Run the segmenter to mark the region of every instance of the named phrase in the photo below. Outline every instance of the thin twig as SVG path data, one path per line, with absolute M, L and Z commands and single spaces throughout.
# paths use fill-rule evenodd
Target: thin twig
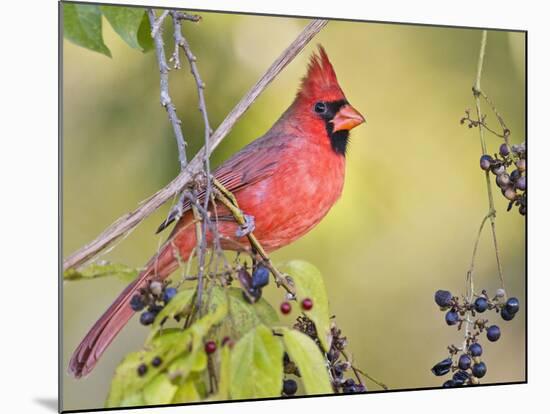
M 174 24 L 174 37 L 176 48 L 181 47 L 185 54 L 189 63 L 191 72 L 195 80 L 199 103 L 199 109 L 202 115 L 204 126 L 204 146 L 206 154 L 210 154 L 210 146 L 209 142 L 212 131 L 210 125 L 204 93 L 205 84 L 202 80 L 196 61 L 196 57 L 192 52 L 189 43 L 183 35 L 181 29 L 181 24 L 177 16 L 176 12 L 172 12 Z M 207 230 L 206 232 L 207 223 L 205 219 L 202 224 L 202 237 L 197 239 L 199 246 L 199 264 L 198 291 L 197 300 L 199 312 L 201 312 L 202 291 L 203 277 L 205 270 L 205 261 L 207 245 Z M 206 177 L 206 188 L 203 208 L 206 213 L 205 218 L 208 216 L 207 212 L 212 190 L 212 185 L 209 156 L 204 157 L 204 169 Z M 218 232 L 214 230 L 213 234 L 215 238 L 219 240 Z M 219 254 L 221 250 L 218 242 L 218 247 L 216 250 Z M 175 59 L 177 64 L 179 61 L 179 53 Z
M 361 384 L 364 384 L 361 380 L 359 375 L 361 375 L 378 385 L 385 390 L 388 390 L 388 387 L 383 383 L 375 379 L 368 374 L 353 365 L 351 360 L 348 356 L 344 350 L 340 350 L 340 352 L 344 357 L 346 361 L 350 362 L 351 367 L 356 377 Z
M 492 190 L 492 186 L 489 171 L 485 171 L 489 209 L 488 215 L 491 225 L 492 235 L 496 259 L 501 288 L 504 288 L 504 279 L 503 274 L 496 233 L 496 221 L 495 223 L 496 211 L 494 205 L 494 200 Z M 481 78 L 486 47 L 487 39 L 487 32 L 485 29 L 482 33 L 481 43 L 475 83 L 473 89 L 474 96 L 476 103 L 476 108 L 478 120 L 482 120 L 481 105 Z M 485 140 L 483 127 L 479 125 L 480 142 L 482 151 L 482 154 L 488 154 Z M 471 277 L 471 282 L 473 285 L 473 278 Z
M 502 135 L 492 131 L 494 134 L 503 138 L 504 138 L 506 144 L 509 145 L 509 137 L 511 133 L 510 129 L 506 126 L 504 119 L 497 109 L 494 103 L 485 92 L 481 89 L 478 89 L 479 94 L 484 98 L 487 103 L 491 108 L 497 119 L 503 131 Z M 488 131 L 490 129 L 487 127 Z M 480 84 L 479 87 L 480 88 Z
M 158 19 L 155 19 L 154 24 L 151 24 L 151 36 L 154 40 L 161 31 L 162 30 L 160 30 L 163 23 L 169 12 L 168 10 L 165 10 L 159 17 Z M 148 10 L 152 11 L 152 8 Z
M 174 134 L 176 138 L 179 155 L 180 166 L 181 170 L 185 169 L 187 164 L 186 149 L 186 144 L 181 127 L 181 121 L 177 116 L 175 107 L 171 99 L 169 92 L 168 76 L 169 68 L 165 58 L 164 43 L 162 37 L 162 32 L 161 28 L 163 19 L 162 16 L 166 17 L 167 11 L 164 12 L 159 19 L 156 19 L 155 12 L 151 9 L 147 10 L 149 19 L 155 45 L 157 59 L 160 73 L 160 104 L 166 109 Z
M 124 215 L 118 219 L 93 240 L 73 253 L 64 260 L 63 266 L 64 270 L 82 265 L 119 238 L 135 227 L 183 188 L 202 170 L 203 161 L 221 142 L 231 130 L 234 125 L 255 100 L 275 78 L 329 21 L 317 19 L 311 22 L 272 64 L 264 74 L 231 111 L 209 139 L 210 148 L 208 154 L 203 147 L 178 176 L 167 185 L 142 202 L 138 208 L 131 212 Z
M 186 12 L 178 11 L 173 11 L 174 14 L 176 19 L 181 21 L 182 20 L 186 20 L 194 22 L 198 22 L 201 20 L 201 16 L 187 13 Z

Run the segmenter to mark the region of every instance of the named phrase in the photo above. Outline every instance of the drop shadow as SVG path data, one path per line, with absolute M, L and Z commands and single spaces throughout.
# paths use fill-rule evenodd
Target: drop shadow
M 34 398 L 34 402 L 44 407 L 49 410 L 54 412 L 58 412 L 58 399 L 56 398 Z

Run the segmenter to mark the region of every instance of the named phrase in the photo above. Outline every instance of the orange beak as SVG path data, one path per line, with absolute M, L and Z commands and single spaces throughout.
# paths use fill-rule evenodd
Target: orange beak
M 341 108 L 334 117 L 332 121 L 334 126 L 333 130 L 334 132 L 342 130 L 350 130 L 359 125 L 365 122 L 364 117 L 355 109 L 351 105 L 347 104 Z

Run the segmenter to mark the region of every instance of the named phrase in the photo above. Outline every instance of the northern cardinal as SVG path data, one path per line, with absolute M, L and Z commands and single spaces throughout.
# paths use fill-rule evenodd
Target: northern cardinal
M 266 251 L 270 252 L 287 245 L 304 235 L 320 222 L 341 195 L 345 174 L 345 158 L 350 130 L 365 121 L 362 115 L 349 104 L 338 83 L 335 72 L 324 49 L 319 45 L 319 52 L 311 57 L 307 73 L 293 102 L 266 134 L 249 144 L 218 168 L 214 173 L 215 178 L 234 194 L 241 210 L 256 220 L 254 234 Z M 185 210 L 168 239 L 148 263 L 145 269 L 119 296 L 93 326 L 74 352 L 69 363 L 69 372 L 77 378 L 88 374 L 94 367 L 100 357 L 118 333 L 134 314 L 129 304 L 132 296 L 151 281 L 166 279 L 178 266 L 178 258 L 173 246 L 178 248 L 181 259 L 187 260 L 196 244 L 195 228 L 189 205 L 184 205 Z M 225 237 L 221 241 L 222 248 L 228 250 L 239 250 L 238 245 L 225 238 L 238 241 L 242 246 L 248 243 L 246 237 L 238 237 L 236 233 L 239 227 L 227 209 L 221 204 L 216 206 L 218 232 Z M 212 243 L 212 235 L 208 233 L 208 242 Z

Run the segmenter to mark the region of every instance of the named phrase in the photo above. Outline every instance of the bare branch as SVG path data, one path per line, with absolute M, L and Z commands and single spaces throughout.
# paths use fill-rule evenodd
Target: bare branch
M 126 214 L 118 219 L 95 239 L 78 250 L 65 259 L 63 265 L 64 270 L 82 265 L 119 238 L 131 230 L 187 185 L 196 175 L 202 171 L 204 160 L 221 142 L 227 135 L 238 120 L 276 76 L 286 67 L 307 44 L 329 21 L 317 19 L 312 21 L 272 64 L 264 74 L 233 109 L 209 139 L 209 152 L 203 147 L 180 174 L 166 186 L 147 199 L 142 202 L 138 208 L 131 212 Z
M 161 28 L 162 24 L 163 16 L 167 15 L 168 11 L 164 13 L 156 20 L 155 13 L 151 8 L 147 10 L 155 46 L 160 75 L 160 103 L 166 109 L 174 134 L 176 138 L 179 155 L 180 166 L 183 171 L 187 164 L 186 149 L 186 144 L 181 127 L 181 122 L 176 113 L 176 109 L 172 101 L 169 93 L 168 76 L 169 68 L 166 60 Z
M 161 30 L 160 30 L 165 18 L 166 18 L 169 12 L 168 10 L 165 10 L 160 16 L 158 19 L 154 19 L 151 25 L 151 36 L 154 40 L 155 39 Z M 151 15 L 152 14 L 154 18 L 154 13 L 151 8 L 148 10 L 149 16 L 150 17 Z

